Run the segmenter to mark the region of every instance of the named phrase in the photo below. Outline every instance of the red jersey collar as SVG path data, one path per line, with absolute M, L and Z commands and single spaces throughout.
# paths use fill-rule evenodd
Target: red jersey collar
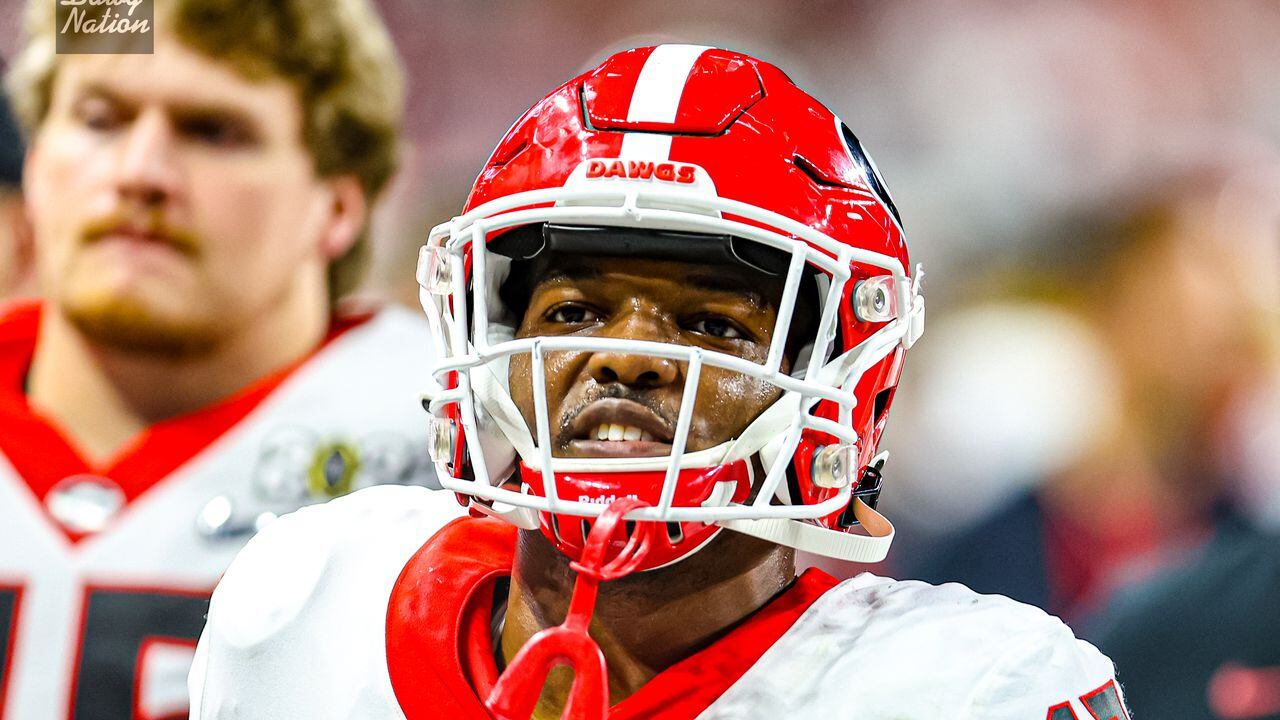
M 393 589 L 388 607 L 386 634 L 388 667 L 396 697 L 408 720 L 441 717 L 488 720 L 480 693 L 487 694 L 498 677 L 490 620 L 495 583 L 511 574 L 517 531 L 515 527 L 494 519 L 461 518 L 450 523 L 422 546 L 404 568 Z M 786 632 L 813 603 L 839 581 L 818 569 L 811 569 L 803 573 L 791 587 L 715 643 L 662 672 L 632 696 L 610 709 L 610 720 L 695 718 L 744 674 Z
M 230 397 L 199 410 L 156 423 L 143 431 L 107 462 L 98 464 L 87 461 L 70 435 L 55 422 L 32 409 L 26 396 L 25 381 L 34 356 L 42 308 L 37 302 L 19 302 L 5 308 L 0 316 L 0 449 L 41 505 L 50 490 L 64 479 L 78 475 L 91 475 L 109 480 L 123 491 L 127 502 L 131 502 L 195 456 L 248 415 L 306 360 L 292 364 L 257 380 Z M 335 320 L 322 346 L 369 319 L 369 314 Z M 73 542 L 84 537 L 67 532 Z

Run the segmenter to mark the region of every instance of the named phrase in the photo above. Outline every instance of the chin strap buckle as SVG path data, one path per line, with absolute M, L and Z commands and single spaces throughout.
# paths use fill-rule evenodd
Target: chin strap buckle
M 872 459 L 864 471 L 850 498 L 849 503 L 838 520 L 839 527 L 847 528 L 860 524 L 855 514 L 857 501 L 861 500 L 871 509 L 875 509 L 882 490 L 883 480 L 882 470 L 888 458 L 888 452 L 882 452 Z
M 634 572 L 640 565 L 652 546 L 657 523 L 636 521 L 634 531 L 622 542 L 614 537 L 626 527 L 624 516 L 630 511 L 650 505 L 636 498 L 622 498 L 612 502 L 594 522 L 579 560 L 570 564 L 578 574 L 566 618 L 561 625 L 542 630 L 531 638 L 508 664 L 486 701 L 487 710 L 498 720 L 527 720 L 531 717 L 550 671 L 558 665 L 567 665 L 573 670 L 574 679 L 562 718 L 576 720 L 602 720 L 607 717 L 609 708 L 607 669 L 603 652 L 589 634 L 589 624 L 594 611 L 600 582 L 613 580 Z M 609 558 L 609 551 L 619 546 L 618 550 Z

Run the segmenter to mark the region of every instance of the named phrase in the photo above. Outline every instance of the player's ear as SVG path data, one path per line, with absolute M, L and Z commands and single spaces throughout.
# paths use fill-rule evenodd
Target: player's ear
M 0 220 L 6 224 L 3 231 L 9 233 L 13 241 L 19 271 L 18 280 L 30 275 L 34 272 L 34 232 L 25 208 L 25 198 L 19 189 L 0 193 L 5 196 L 0 199 Z
M 330 192 L 330 203 L 328 220 L 320 241 L 320 248 L 326 258 L 332 260 L 344 255 L 360 236 L 368 217 L 369 205 L 362 185 L 354 175 L 340 175 L 324 180 Z
M 39 134 L 38 130 L 30 139 L 25 148 L 20 185 L 25 207 L 29 198 L 33 197 L 33 186 L 35 173 L 30 170 L 39 162 L 38 143 Z

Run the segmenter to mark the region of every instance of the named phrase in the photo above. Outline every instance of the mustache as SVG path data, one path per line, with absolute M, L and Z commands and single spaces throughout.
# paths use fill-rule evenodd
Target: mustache
M 610 383 L 587 393 L 562 415 L 559 423 L 558 434 L 562 437 L 567 436 L 578 416 L 588 407 L 599 400 L 610 399 L 622 399 L 634 402 L 650 410 L 671 427 L 675 427 L 678 407 L 673 409 L 664 407 L 659 401 L 642 393 L 638 393 L 623 385 L 615 383 Z
M 155 241 L 170 247 L 187 256 L 198 257 L 202 252 L 202 244 L 194 232 L 168 222 L 161 213 L 143 213 L 122 211 L 109 214 L 89 221 L 81 232 L 83 244 L 87 245 L 95 243 L 104 237 L 124 231 L 133 234 L 144 234 Z

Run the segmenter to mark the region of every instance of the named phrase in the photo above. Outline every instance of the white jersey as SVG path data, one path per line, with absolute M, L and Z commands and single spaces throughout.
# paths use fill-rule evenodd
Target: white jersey
M 424 541 L 456 514 L 448 494 L 422 488 L 376 488 L 296 513 L 255 538 L 235 562 L 214 595 L 191 680 L 193 720 L 298 717 L 314 720 L 417 720 L 442 714 L 406 711 L 406 693 L 421 692 L 450 718 L 485 717 L 475 697 L 446 697 L 440 690 L 398 687 L 393 669 L 398 651 L 386 639 L 406 584 L 466 585 L 466 573 L 450 574 L 448 558 L 428 564 L 430 576 L 409 582 L 420 557 L 446 535 L 481 559 L 460 558 L 454 564 L 510 562 L 510 554 L 491 562 L 491 528 L 482 532 L 466 524 L 497 522 L 465 520 L 451 524 L 424 546 Z M 937 586 L 864 574 L 826 590 L 742 675 L 701 706 L 634 714 L 615 709 L 611 717 L 756 718 L 847 718 L 861 720 L 1025 720 L 1123 720 L 1127 718 L 1111 662 L 1056 619 L 1035 608 L 998 596 L 979 595 L 957 584 Z M 408 675 L 429 686 L 448 673 L 460 642 L 448 638 L 425 654 L 440 667 L 418 668 Z M 459 624 L 460 608 L 437 602 L 423 618 L 445 627 Z M 464 681 L 449 686 L 461 694 L 475 693 Z M 669 707 L 674 708 L 683 695 L 676 687 Z M 703 675 L 693 682 L 715 682 Z
M 389 308 L 339 334 L 262 396 L 246 414 L 206 446 L 174 461 L 176 468 L 124 502 L 112 476 L 70 476 L 43 494 L 30 476 L 20 477 L 15 467 L 25 466 L 7 454 L 0 454 L 0 716 L 3 720 L 102 719 L 155 720 L 185 716 L 187 709 L 186 679 L 213 586 L 256 529 L 284 514 L 352 488 L 385 482 L 434 483 L 434 472 L 425 456 L 422 409 L 412 389 L 422 386 L 429 357 L 427 329 L 416 313 Z
M 872 720 L 947 718 L 974 720 L 1029 718 L 1126 720 L 1112 663 L 1088 642 L 1077 639 L 1065 624 L 1037 608 L 997 595 L 980 595 L 957 583 L 936 586 L 917 581 L 898 581 L 863 573 L 828 592 L 726 693 L 698 717 L 702 720 L 741 718 L 854 718 Z

